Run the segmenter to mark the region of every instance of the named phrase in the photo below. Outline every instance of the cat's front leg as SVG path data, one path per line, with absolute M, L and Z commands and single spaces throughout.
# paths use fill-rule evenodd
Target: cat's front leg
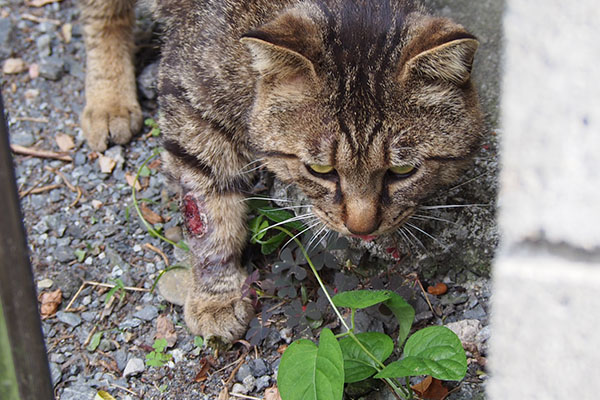
M 230 342 L 242 336 L 254 314 L 254 310 L 248 299 L 242 298 L 242 286 L 246 278 L 246 273 L 240 265 L 241 251 L 245 243 L 246 237 L 245 221 L 246 211 L 242 194 L 211 194 L 195 191 L 187 191 L 185 187 L 182 196 L 182 211 L 185 223 L 188 245 L 193 254 L 192 279 L 189 286 L 184 308 L 185 319 L 188 327 L 194 334 L 209 338 L 214 346 L 216 341 Z
M 82 15 L 86 52 L 86 69 L 85 90 L 86 104 L 81 117 L 82 130 L 90 148 L 97 151 L 105 151 L 109 141 L 120 144 L 127 143 L 133 134 L 141 129 L 142 121 L 142 114 L 137 98 L 134 66 L 133 61 L 134 43 L 132 30 L 135 0 L 81 0 L 80 5 Z

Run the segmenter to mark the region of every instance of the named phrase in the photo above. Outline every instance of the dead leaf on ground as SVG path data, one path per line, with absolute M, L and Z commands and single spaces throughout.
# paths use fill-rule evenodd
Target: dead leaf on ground
M 162 162 L 160 158 L 158 158 L 152 161 L 147 165 L 149 169 L 153 169 L 154 170 L 160 168 Z
M 74 141 L 72 137 L 66 134 L 62 133 L 58 133 L 55 137 L 55 140 L 60 150 L 66 152 L 73 149 L 75 146 Z
M 281 400 L 280 394 L 279 394 L 277 386 L 272 386 L 274 387 L 267 388 L 264 393 L 264 400 Z
M 57 3 L 63 1 L 61 0 L 28 0 L 30 1 L 26 1 L 26 4 L 31 7 L 42 7 L 48 4 Z
M 112 159 L 109 157 L 102 155 L 101 154 L 98 158 L 101 171 L 101 172 L 109 174 L 112 173 L 112 172 L 116 165 L 116 161 Z
M 211 366 L 210 360 L 209 360 L 205 357 L 200 360 L 200 366 L 201 366 L 199 371 L 196 375 L 194 379 L 194 382 L 198 383 L 203 381 L 207 379 L 208 377 L 208 372 Z
M 158 214 L 150 209 L 146 204 L 142 202 L 140 208 L 143 216 L 146 221 L 153 225 L 159 223 L 164 223 L 164 221 L 163 217 Z
M 157 318 L 157 330 L 155 338 L 158 339 L 164 338 L 167 342 L 169 347 L 174 346 L 177 340 L 177 335 L 173 323 L 167 315 L 163 314 Z
M 41 304 L 40 313 L 43 319 L 51 317 L 55 314 L 62 301 L 62 293 L 61 289 L 57 289 L 57 290 L 49 292 L 45 291 L 39 295 L 38 300 Z
M 140 189 L 141 191 L 141 185 L 139 181 L 136 181 L 135 177 L 136 175 L 131 173 L 127 173 L 129 172 L 125 173 L 125 179 L 129 186 L 133 187 L 135 181 L 135 189 L 139 191 Z
M 230 399 L 227 387 L 224 387 L 219 394 L 218 399 L 219 400 L 228 400 Z
M 447 397 L 448 393 L 448 389 L 442 385 L 441 381 L 430 376 L 428 376 L 419 383 L 411 386 L 411 387 L 421 398 L 431 400 L 443 400 Z

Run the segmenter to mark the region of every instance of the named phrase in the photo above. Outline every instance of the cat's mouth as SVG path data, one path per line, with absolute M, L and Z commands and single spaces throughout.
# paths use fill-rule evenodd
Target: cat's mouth
M 374 240 L 379 236 L 375 235 L 350 235 L 353 237 L 362 239 L 363 241 L 370 242 Z

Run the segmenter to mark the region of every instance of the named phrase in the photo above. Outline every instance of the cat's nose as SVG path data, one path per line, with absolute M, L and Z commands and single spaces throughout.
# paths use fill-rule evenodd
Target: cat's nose
M 378 214 L 377 205 L 372 202 L 358 199 L 356 200 L 347 202 L 346 207 L 346 217 L 344 223 L 349 232 L 357 236 L 366 236 L 371 234 L 377 230 L 381 223 L 381 219 Z

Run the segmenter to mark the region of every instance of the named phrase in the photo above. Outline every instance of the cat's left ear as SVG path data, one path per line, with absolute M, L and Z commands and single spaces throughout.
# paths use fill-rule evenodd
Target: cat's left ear
M 280 16 L 271 22 L 243 35 L 241 42 L 245 44 L 253 54 L 253 68 L 263 76 L 280 80 L 302 78 L 316 79 L 316 71 L 312 60 L 315 60 L 320 49 L 318 30 L 313 20 L 307 16 L 297 11 L 290 11 Z
M 450 82 L 459 85 L 465 84 L 470 78 L 474 57 L 479 45 L 478 41 L 470 35 L 466 34 L 467 37 L 453 39 L 422 51 L 408 60 L 405 64 L 401 74 L 401 79 L 405 79 L 407 76 L 412 75 L 419 77 Z

